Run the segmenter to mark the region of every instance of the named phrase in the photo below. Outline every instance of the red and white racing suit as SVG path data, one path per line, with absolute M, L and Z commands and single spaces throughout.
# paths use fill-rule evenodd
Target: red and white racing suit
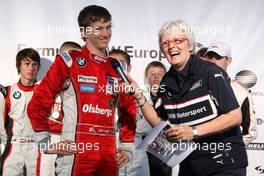
M 39 175 L 40 171 L 40 152 L 38 146 L 33 139 L 33 130 L 26 111 L 29 102 L 32 96 L 35 85 L 31 87 L 25 87 L 19 82 L 7 87 L 1 87 L 0 111 L 1 137 L 1 142 L 5 145 L 5 149 L 2 154 L 1 160 L 2 168 L 2 175 L 23 175 L 25 169 L 26 171 L 26 175 Z
M 27 175 L 39 175 L 43 176 L 50 175 L 54 175 L 55 171 L 54 170 L 55 162 L 54 155 L 46 155 L 40 152 L 37 143 L 34 142 L 33 136 L 34 130 L 33 130 L 26 111 L 28 103 L 32 96 L 34 89 L 38 86 L 39 82 L 37 82 L 31 87 L 25 87 L 19 82 L 15 84 L 7 87 L 0 86 L 0 116 L 1 140 L 3 145 L 5 145 L 5 149 L 3 152 L 2 165 L 3 163 L 3 175 L 14 174 L 23 174 L 24 170 L 23 168 L 26 168 Z M 59 95 L 56 99 L 55 103 L 52 107 L 51 112 L 52 112 L 48 122 L 50 126 L 50 130 L 52 133 L 52 138 L 60 137 L 61 130 L 62 126 L 62 113 L 60 110 L 60 98 Z
M 56 161 L 56 173 L 63 176 L 72 175 L 116 175 L 117 171 L 116 158 L 116 152 L 114 126 L 114 118 L 115 104 L 118 103 L 121 109 L 126 109 L 136 103 L 132 96 L 127 102 L 120 102 L 125 94 L 119 92 L 113 89 L 119 84 L 119 77 L 112 68 L 110 63 L 111 59 L 110 57 L 103 58 L 92 53 L 84 46 L 81 52 L 77 51 L 73 51 L 69 53 L 63 53 L 57 56 L 53 64 L 37 89 L 34 93 L 33 97 L 28 107 L 29 117 L 34 130 L 39 134 L 37 137 L 39 141 L 45 137 L 50 129 L 47 118 L 49 115 L 52 104 L 54 103 L 56 94 L 61 92 L 63 116 L 63 124 L 61 140 L 72 140 L 76 142 L 76 149 L 79 151 L 74 155 L 67 156 L 59 155 Z M 121 133 L 120 137 L 121 141 L 129 143 L 134 141 L 135 127 L 135 116 L 130 116 L 129 113 L 121 115 Z M 68 84 L 67 89 L 62 90 L 66 80 L 68 80 Z

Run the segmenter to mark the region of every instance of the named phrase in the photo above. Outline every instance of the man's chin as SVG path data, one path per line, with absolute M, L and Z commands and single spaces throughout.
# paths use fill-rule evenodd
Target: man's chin
M 104 47 L 104 49 L 108 47 L 109 43 L 109 42 L 105 43 L 101 45 L 102 50 Z
M 26 79 L 32 82 L 36 80 L 36 77 L 28 76 L 30 77 L 26 77 Z
M 108 47 L 108 43 L 107 45 L 101 45 L 97 48 L 99 48 L 99 50 L 104 50 Z

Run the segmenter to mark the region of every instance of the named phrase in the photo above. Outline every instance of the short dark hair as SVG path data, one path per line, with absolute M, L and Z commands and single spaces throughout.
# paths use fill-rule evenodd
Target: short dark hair
M 211 51 L 210 51 L 208 52 L 207 52 L 205 56 L 207 56 L 209 60 L 210 59 L 215 58 L 216 60 L 220 60 L 226 57 L 221 56 L 215 52 Z
M 109 55 L 115 54 L 119 54 L 123 56 L 127 62 L 128 65 L 131 65 L 131 60 L 129 55 L 124 51 L 120 49 L 112 49 L 109 53 Z
M 150 62 L 147 66 L 145 70 L 145 77 L 147 77 L 148 70 L 152 67 L 158 67 L 162 68 L 165 72 L 166 74 L 166 68 L 163 63 L 162 63 L 158 61 L 154 61 Z
M 205 55 L 208 49 L 208 47 L 202 47 L 204 48 L 200 48 L 196 53 L 197 56 L 201 57 L 205 57 Z
M 16 67 L 19 74 L 20 72 L 20 68 L 22 60 L 27 59 L 31 59 L 33 61 L 37 62 L 40 67 L 40 57 L 39 53 L 35 50 L 31 48 L 26 48 L 22 50 L 21 50 L 17 53 L 16 60 Z
M 82 48 L 78 43 L 71 41 L 67 41 L 63 43 L 60 48 L 60 52 L 63 52 L 65 49 L 66 48 L 81 49 Z
M 80 11 L 78 18 L 79 27 L 86 28 L 91 25 L 91 23 L 95 22 L 96 21 L 100 21 L 102 18 L 105 22 L 110 21 L 111 21 L 111 15 L 107 9 L 101 6 L 93 5 L 91 5 L 84 8 L 84 9 Z

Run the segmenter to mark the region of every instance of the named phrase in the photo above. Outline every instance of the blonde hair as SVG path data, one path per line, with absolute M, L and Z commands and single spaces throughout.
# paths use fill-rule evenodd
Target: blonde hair
M 167 33 L 168 34 L 175 34 L 177 33 L 185 35 L 189 42 L 189 46 L 194 49 L 195 41 L 195 37 L 192 31 L 192 29 L 190 25 L 186 22 L 182 20 L 177 20 L 175 21 L 169 21 L 163 24 L 159 31 L 158 35 L 159 39 L 159 43 L 160 47 L 161 45 L 162 36 Z

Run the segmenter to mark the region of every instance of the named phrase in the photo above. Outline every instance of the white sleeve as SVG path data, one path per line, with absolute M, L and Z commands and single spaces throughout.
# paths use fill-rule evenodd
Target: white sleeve
M 0 92 L 0 139 L 1 143 L 6 140 L 7 137 L 4 124 L 5 114 L 5 99 L 4 95 Z
M 136 123 L 137 127 L 136 130 L 136 134 L 143 135 L 147 135 L 147 134 L 152 128 L 151 126 L 143 116 L 139 107 L 137 107 L 137 112 Z M 142 92 L 145 97 L 147 101 L 150 105 L 153 105 L 153 103 L 151 99 L 150 93 L 146 90 L 143 90 Z

